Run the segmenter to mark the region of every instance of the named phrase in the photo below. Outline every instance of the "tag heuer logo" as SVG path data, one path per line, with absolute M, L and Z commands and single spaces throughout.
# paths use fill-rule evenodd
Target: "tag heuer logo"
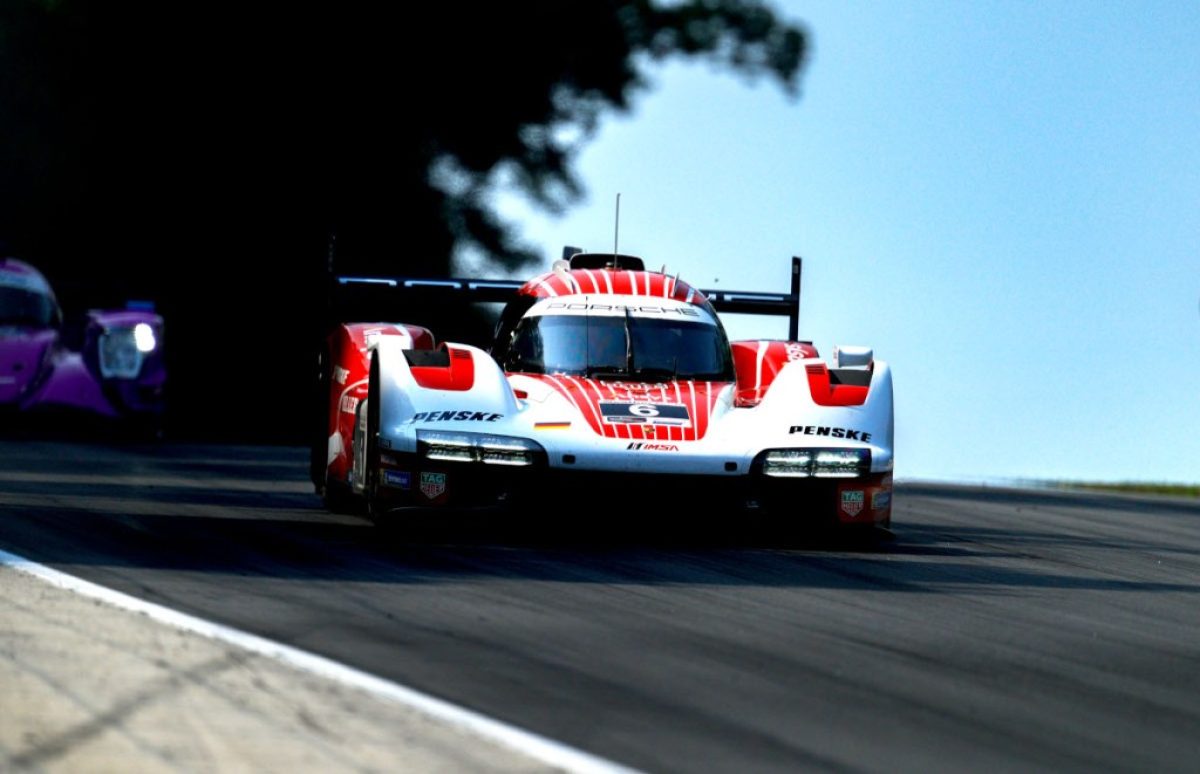
M 443 494 L 446 489 L 446 475 L 442 473 L 421 472 L 420 477 L 420 490 L 425 497 L 431 500 L 435 499 Z
M 844 513 L 852 518 L 858 515 L 864 508 L 865 495 L 864 491 L 858 490 L 849 490 L 841 492 L 841 509 Z

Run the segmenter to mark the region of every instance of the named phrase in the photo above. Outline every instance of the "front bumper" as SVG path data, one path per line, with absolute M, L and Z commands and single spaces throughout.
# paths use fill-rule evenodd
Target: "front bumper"
M 775 518 L 815 524 L 880 524 L 890 522 L 892 485 L 891 472 L 868 473 L 846 478 L 784 478 L 765 475 L 760 462 L 718 474 L 692 474 L 574 469 L 570 467 L 550 467 L 544 458 L 526 467 L 491 465 L 480 462 L 441 462 L 405 453 L 383 452 L 375 498 L 381 510 L 409 507 L 467 507 L 508 504 L 540 511 L 554 510 L 565 517 L 590 511 L 643 506 L 661 511 L 664 517 L 703 513 L 715 508 L 759 508 Z

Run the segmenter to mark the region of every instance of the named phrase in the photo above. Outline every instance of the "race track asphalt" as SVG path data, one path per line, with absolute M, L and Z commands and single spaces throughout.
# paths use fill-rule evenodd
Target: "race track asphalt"
M 384 531 L 353 515 L 328 514 L 310 492 L 303 449 L 169 444 L 147 446 L 12 439 L 0 442 L 0 547 L 106 586 L 327 656 L 624 764 L 655 771 L 1195 770 L 1200 764 L 1200 501 L 926 484 L 901 484 L 895 498 L 894 541 L 851 544 L 820 537 L 783 544 L 739 515 L 587 508 L 564 502 L 538 521 L 502 522 L 490 513 L 431 517 Z

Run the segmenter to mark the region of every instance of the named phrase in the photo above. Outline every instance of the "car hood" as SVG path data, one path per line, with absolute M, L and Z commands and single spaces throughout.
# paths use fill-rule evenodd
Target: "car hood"
M 704 438 L 715 412 L 720 413 L 719 400 L 730 383 L 684 380 L 656 383 L 640 383 L 593 379 L 562 374 L 546 375 L 523 374 L 513 381 L 513 386 L 527 388 L 531 399 L 550 402 L 555 395 L 567 402 L 563 424 L 582 418 L 597 435 L 613 438 L 666 441 L 695 441 Z
M 58 335 L 52 330 L 33 330 L 25 328 L 0 327 L 0 404 L 12 403 L 20 399 L 38 378 L 47 350 Z

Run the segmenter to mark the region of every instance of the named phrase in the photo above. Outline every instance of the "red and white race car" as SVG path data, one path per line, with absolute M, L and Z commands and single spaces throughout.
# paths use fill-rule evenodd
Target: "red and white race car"
M 314 450 L 313 482 L 332 506 L 360 499 L 378 519 L 406 506 L 451 506 L 543 499 L 558 487 L 628 498 L 665 492 L 720 498 L 761 509 L 790 524 L 889 525 L 891 510 L 893 455 L 893 400 L 890 368 L 867 347 L 837 347 L 828 365 L 809 342 L 797 339 L 800 261 L 794 258 L 791 294 L 700 291 L 669 274 L 645 270 L 641 260 L 630 256 L 578 253 L 529 281 L 425 280 L 338 277 L 339 287 L 362 285 L 481 301 L 506 301 L 490 351 L 464 344 L 438 342 L 427 328 L 401 323 L 346 323 L 338 325 L 327 342 L 323 393 L 327 395 L 325 432 Z M 729 341 L 716 311 L 789 315 L 791 340 Z

